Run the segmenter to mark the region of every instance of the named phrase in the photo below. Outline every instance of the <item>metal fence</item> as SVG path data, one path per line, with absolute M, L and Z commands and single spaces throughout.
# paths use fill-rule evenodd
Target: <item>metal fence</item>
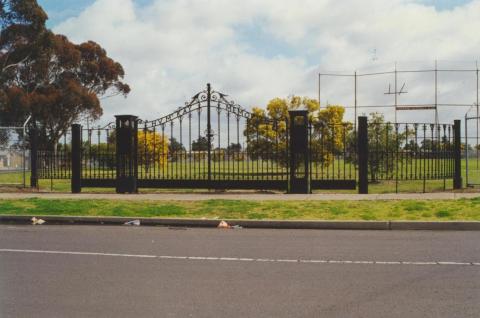
M 37 150 L 37 158 L 36 165 L 37 177 L 40 179 L 71 179 L 71 131 L 66 131 L 55 145 L 49 148 L 44 148 Z
M 112 180 L 116 179 L 117 166 L 116 153 L 116 136 L 115 123 L 112 122 L 102 127 L 80 128 L 80 150 L 81 156 L 80 165 L 81 177 L 85 186 L 91 185 L 93 186 L 105 184 L 112 184 Z
M 26 136 L 26 127 L 22 126 L 13 126 L 0 127 L 0 186 L 17 186 L 26 187 L 27 175 L 30 169 L 29 167 L 30 159 L 29 160 L 30 153 Z
M 369 137 L 369 182 L 378 182 L 382 180 L 394 181 L 398 192 L 398 181 L 422 181 L 424 192 L 427 180 L 443 180 L 444 190 L 446 186 L 446 180 L 454 178 L 455 167 L 454 148 L 454 126 L 449 124 L 407 123 L 369 123 L 368 131 Z
M 74 124 L 54 149 L 50 150 L 32 148 L 32 167 L 37 167 L 32 173 L 33 184 L 38 179 L 71 179 L 72 192 L 80 192 L 82 187 L 114 187 L 119 192 L 136 192 L 138 188 L 192 188 L 215 189 L 274 189 L 292 192 L 308 193 L 316 189 L 349 190 L 357 189 L 361 193 L 368 193 L 368 185 L 386 181 L 394 181 L 398 192 L 398 183 L 406 181 L 423 181 L 423 191 L 427 180 L 441 180 L 445 188 L 447 180 L 453 180 L 455 189 L 461 187 L 461 167 L 460 122 L 456 121 L 454 125 L 367 122 L 366 117 L 359 117 L 358 125 L 351 123 L 334 124 L 312 121 L 307 111 L 290 111 L 286 118 L 274 120 L 259 112 L 251 113 L 227 99 L 227 95 L 214 91 L 208 84 L 207 89 L 197 94 L 184 106 L 170 114 L 155 120 L 141 120 L 134 116 L 117 116 L 116 121 L 103 127 L 85 128 Z
M 312 184 L 312 188 L 323 189 L 333 188 L 342 189 L 355 189 L 358 171 L 357 145 L 356 132 L 353 127 L 352 123 L 332 124 L 319 122 L 310 125 L 309 134 L 310 164 L 310 179 Z
M 477 114 L 469 115 L 469 112 L 465 117 L 465 125 L 464 142 L 463 146 L 464 150 L 465 174 L 465 181 L 467 187 L 475 187 L 480 186 L 480 136 L 479 132 L 480 122 L 480 118 Z

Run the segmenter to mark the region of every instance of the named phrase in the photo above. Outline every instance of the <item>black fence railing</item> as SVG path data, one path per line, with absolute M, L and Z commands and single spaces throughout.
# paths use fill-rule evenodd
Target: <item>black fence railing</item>
M 71 148 L 71 131 L 67 131 L 58 141 L 53 147 L 45 149 L 37 150 L 35 172 L 39 179 L 71 179 L 71 159 L 72 155 Z
M 437 180 L 453 180 L 454 188 L 461 188 L 461 162 L 460 121 L 453 124 L 368 123 L 366 117 L 359 117 L 357 130 L 352 123 L 333 124 L 318 122 L 309 122 L 307 111 L 291 111 L 286 119 L 274 120 L 261 113 L 249 113 L 234 103 L 226 100 L 225 95 L 214 91 L 209 87 L 195 96 L 186 106 L 167 116 L 151 121 L 140 120 L 133 116 L 117 116 L 116 123 L 101 127 L 84 129 L 75 124 L 54 150 L 38 149 L 32 134 L 32 144 L 32 185 L 36 179 L 71 179 L 73 192 L 80 192 L 82 187 L 114 187 L 119 192 L 135 192 L 140 188 L 272 189 L 308 193 L 316 189 L 358 189 L 359 193 L 368 193 L 369 184 L 394 181 L 398 192 L 398 182 Z
M 383 180 L 403 181 L 408 180 L 445 180 L 454 178 L 455 167 L 454 126 L 447 124 L 427 124 L 423 123 L 417 124 L 399 123 L 395 124 L 387 123 L 370 123 L 368 128 L 369 140 L 369 182 L 377 182 Z
M 112 123 L 104 127 L 81 129 L 81 175 L 82 179 L 94 180 L 109 179 L 115 180 L 116 176 L 116 164 L 115 125 Z
M 351 123 L 334 124 L 335 125 L 319 122 L 310 124 L 309 129 L 310 174 L 310 178 L 313 188 L 319 189 L 331 187 L 336 184 L 336 188 L 345 189 L 355 189 L 358 170 L 356 133 Z
M 38 151 L 37 158 L 37 163 L 38 179 L 71 179 L 71 151 L 62 151 L 44 150 L 42 151 Z

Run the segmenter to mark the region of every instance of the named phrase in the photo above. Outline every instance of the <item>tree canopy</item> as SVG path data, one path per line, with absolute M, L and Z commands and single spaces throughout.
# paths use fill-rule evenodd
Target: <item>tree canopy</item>
M 167 164 L 167 160 L 169 151 L 169 142 L 168 137 L 157 132 L 147 131 L 138 131 L 137 136 L 138 140 L 138 144 L 139 164 L 144 166 L 148 174 L 149 167 L 163 167 Z
M 197 140 L 193 141 L 191 147 L 192 147 L 192 151 L 207 151 L 209 147 L 208 144 L 208 138 L 204 136 L 200 136 Z M 213 148 L 213 145 L 211 145 L 211 148 Z
M 55 146 L 59 139 L 75 121 L 85 117 L 95 120 L 103 114 L 100 98 L 121 94 L 127 96 L 131 89 L 123 80 L 125 73 L 121 64 L 111 59 L 100 45 L 92 41 L 79 44 L 74 44 L 65 36 L 54 33 L 46 27 L 45 23 L 48 17 L 35 0 L 0 0 L 0 15 L 2 29 L 0 35 L 0 108 L 3 122 L 23 122 L 30 114 L 34 119 L 33 123 L 39 130 L 40 140 L 47 146 Z
M 320 162 L 325 165 L 329 165 L 333 158 L 333 154 L 344 147 L 345 140 L 344 135 L 345 130 L 351 131 L 351 125 L 344 125 L 343 120 L 345 111 L 344 107 L 335 105 L 329 105 L 321 110 L 317 100 L 306 97 L 295 96 L 291 96 L 287 98 L 274 98 L 267 105 L 265 110 L 254 106 L 252 112 L 252 116 L 248 121 L 244 134 L 247 139 L 247 148 L 250 156 L 255 159 L 260 158 L 274 160 L 286 166 L 287 162 L 287 123 L 289 119 L 289 111 L 292 110 L 304 109 L 308 110 L 309 121 L 312 131 L 310 143 L 314 153 L 319 155 L 312 156 L 312 160 Z

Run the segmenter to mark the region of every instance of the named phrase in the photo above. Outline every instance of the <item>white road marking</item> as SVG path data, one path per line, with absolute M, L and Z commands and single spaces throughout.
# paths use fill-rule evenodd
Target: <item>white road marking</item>
M 480 262 L 464 262 L 442 261 L 386 261 L 364 260 L 332 260 L 296 259 L 280 259 L 258 258 L 215 257 L 189 256 L 155 255 L 133 254 L 110 253 L 92 252 L 64 251 L 41 250 L 19 249 L 0 249 L 0 253 L 23 253 L 46 254 L 74 255 L 87 256 L 119 257 L 136 258 L 160 259 L 165 260 L 181 260 L 204 261 L 223 261 L 246 262 L 265 262 L 288 263 L 326 264 L 344 264 L 367 265 L 420 265 L 443 266 L 480 266 Z
M 144 258 L 157 258 L 157 256 L 153 255 L 128 254 L 109 253 L 87 252 L 65 251 L 60 251 L 38 250 L 28 250 L 8 249 L 0 249 L 0 252 L 26 253 L 30 253 L 51 254 L 56 254 L 79 255 L 102 256 L 121 257 Z
M 439 263 L 443 263 L 441 262 L 412 262 L 408 261 L 410 262 L 402 262 L 403 264 L 408 265 L 442 265 Z
M 464 262 L 438 262 L 439 265 L 462 265 L 466 266 L 473 265 L 475 264 Z

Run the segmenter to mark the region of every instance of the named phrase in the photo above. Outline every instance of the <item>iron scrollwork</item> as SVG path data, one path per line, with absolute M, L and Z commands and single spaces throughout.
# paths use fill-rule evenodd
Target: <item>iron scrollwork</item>
M 192 97 L 190 101 L 185 103 L 185 106 L 179 108 L 173 112 L 167 115 L 157 119 L 148 121 L 146 120 L 138 119 L 138 123 L 144 125 L 148 128 L 152 128 L 172 121 L 178 119 L 184 118 L 184 116 L 188 116 L 195 111 L 201 111 L 201 109 L 206 108 L 208 103 L 208 99 L 210 98 L 211 107 L 215 107 L 219 111 L 224 111 L 235 116 L 250 119 L 252 114 L 241 106 L 233 101 L 227 99 L 228 95 L 214 90 L 209 92 L 205 89 Z

